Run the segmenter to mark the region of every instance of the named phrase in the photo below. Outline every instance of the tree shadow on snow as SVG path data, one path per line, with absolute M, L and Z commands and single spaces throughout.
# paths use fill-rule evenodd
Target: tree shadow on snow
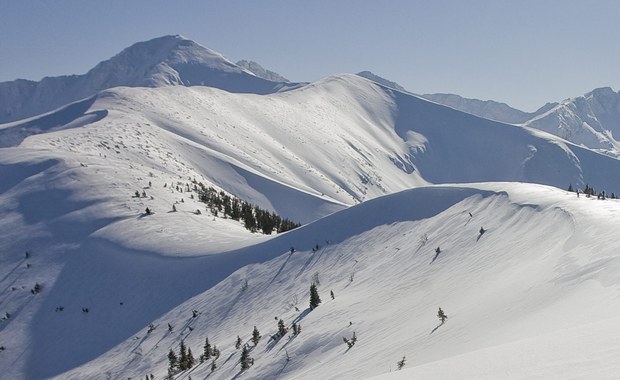
M 445 322 L 442 322 L 432 330 L 429 335 L 432 334 L 438 329 L 442 326 L 443 326 Z
M 429 265 L 433 263 L 434 261 L 435 263 L 435 261 L 442 252 L 443 254 L 443 251 L 439 252 L 436 252 L 436 253 L 432 260 L 429 264 Z
M 283 270 L 293 254 L 293 252 L 290 252 L 286 259 L 273 278 L 271 279 L 270 284 L 272 284 L 278 276 Z

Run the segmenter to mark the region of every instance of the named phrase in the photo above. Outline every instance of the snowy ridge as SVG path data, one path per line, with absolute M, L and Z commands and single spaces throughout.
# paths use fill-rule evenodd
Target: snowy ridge
M 252 61 L 242 60 L 237 62 L 236 61 L 236 65 L 243 68 L 248 70 L 258 77 L 276 82 L 290 82 L 289 80 L 277 73 L 266 69 L 256 62 Z
M 619 161 L 538 130 L 490 121 L 384 87 L 354 75 L 338 75 L 286 92 L 265 95 L 238 94 L 207 87 L 112 88 L 42 116 L 0 126 L 0 282 L 2 286 L 0 314 L 11 313 L 0 325 L 0 365 L 11 379 L 86 379 L 166 376 L 166 354 L 184 340 L 197 357 L 206 336 L 223 351 L 212 375 L 208 362 L 176 378 L 363 378 L 387 373 L 404 354 L 409 360 L 405 368 L 419 371 L 461 357 L 485 360 L 482 353 L 494 346 L 510 352 L 539 349 L 541 358 L 552 356 L 536 338 L 542 334 L 556 342 L 576 341 L 590 322 L 596 330 L 583 352 L 612 371 L 619 365 L 605 361 L 595 347 L 608 323 L 605 318 L 619 311 L 615 305 L 619 249 L 613 222 L 620 211 L 618 200 L 597 200 L 541 185 L 497 181 L 516 181 L 582 188 L 587 184 L 608 193 L 620 191 Z M 194 179 L 308 225 L 282 235 L 268 236 L 247 232 L 240 222 L 210 214 L 191 188 Z M 234 344 L 237 334 L 247 343 L 253 324 L 259 328 L 264 338 L 251 353 L 256 365 L 241 374 Z M 276 329 L 275 316 L 304 326 L 300 336 L 267 342 Z M 323 304 L 311 312 L 307 310 L 308 287 L 318 273 Z M 448 313 L 449 321 L 439 327 L 435 315 L 439 305 Z M 360 341 L 348 351 L 341 338 L 356 333 Z M 591 373 L 588 366 L 574 367 L 585 378 Z M 561 331 L 575 332 L 573 338 L 561 339 Z M 30 294 L 36 283 L 42 286 L 40 294 Z M 514 363 L 515 378 L 524 372 Z M 469 379 L 480 373 L 470 367 Z M 147 334 L 150 322 L 157 328 Z
M 408 92 L 406 89 L 397 83 L 384 78 L 373 73 L 369 71 L 363 71 L 356 74 L 357 75 L 365 78 L 380 84 L 386 87 L 392 88 L 399 91 L 404 92 Z
M 453 94 L 446 94 L 436 93 L 434 94 L 425 94 L 420 96 L 431 101 L 451 107 L 461 111 L 469 113 L 480 117 L 505 123 L 516 124 L 521 124 L 545 112 L 557 104 L 547 104 L 534 112 L 525 112 L 514 108 L 504 103 L 497 102 L 492 100 L 482 100 L 466 98 Z
M 76 75 L 44 78 L 39 82 L 20 80 L 0 83 L 0 124 L 17 120 L 47 112 L 64 105 L 93 95 L 100 91 L 119 86 L 142 87 L 155 87 L 175 85 L 191 86 L 202 85 L 214 87 L 233 92 L 266 94 L 294 87 L 298 84 L 284 84 L 259 78 L 249 71 L 232 63 L 221 54 L 178 35 L 176 36 L 165 36 L 132 45 L 110 59 L 100 63 L 84 75 Z
M 450 372 L 441 361 L 465 366 L 459 355 L 482 365 L 489 359 L 484 350 L 504 352 L 534 351 L 526 365 L 516 360 L 489 372 L 468 364 L 460 378 L 487 378 L 507 371 L 514 377 L 544 378 L 558 366 L 550 359 L 556 343 L 579 340 L 579 356 L 605 365 L 591 372 L 591 365 L 572 366 L 571 376 L 584 377 L 593 374 L 611 374 L 619 365 L 600 358 L 596 342 L 610 342 L 601 331 L 612 327 L 606 318 L 619 310 L 610 300 L 617 296 L 618 269 L 617 240 L 608 219 L 620 211 L 616 200 L 601 201 L 538 185 L 504 183 L 420 188 L 372 200 L 255 246 L 220 255 L 191 259 L 158 257 L 91 240 L 86 251 L 68 255 L 54 286 L 33 298 L 34 316 L 31 345 L 27 351 L 34 361 L 24 368 L 5 366 L 13 378 L 38 378 L 89 379 L 165 375 L 167 350 L 177 350 L 181 339 L 198 355 L 206 336 L 222 350 L 217 369 L 210 375 L 210 361 L 177 377 L 227 379 L 241 375 L 234 342 L 238 334 L 246 343 L 255 324 L 264 337 L 251 352 L 256 364 L 243 375 L 253 378 L 363 378 L 389 372 L 404 354 L 408 359 L 403 376 L 423 374 L 432 380 Z M 277 329 L 274 315 L 289 325 L 295 320 L 303 326 L 300 335 L 268 342 Z M 312 312 L 307 309 L 308 286 L 317 273 L 322 304 Z M 10 274 L 18 286 L 31 275 L 22 268 Z M 355 331 L 359 341 L 349 351 L 341 339 Z M 448 322 L 441 326 L 434 315 L 439 305 L 448 313 Z M 32 270 L 45 264 L 49 258 L 35 251 Z M 13 338 L 18 330 L 12 321 L 2 332 Z M 3 353 L 1 360 L 15 360 L 13 349 Z M 92 308 L 86 316 L 78 310 L 86 304 Z M 577 348 L 566 350 L 568 358 L 575 357 Z M 157 329 L 147 335 L 147 325 L 152 322 Z M 546 368 L 548 372 L 530 372 L 529 368 Z M 66 308 L 61 312 L 52 311 L 59 303 Z M 248 289 L 241 291 L 242 280 L 248 280 Z M 432 260 L 439 245 L 442 254 Z M 27 317 L 15 312 L 16 321 Z M 157 302 L 146 295 L 157 294 Z M 75 295 L 77 285 L 85 288 Z M 336 299 L 328 297 L 332 289 Z
M 581 97 L 565 100 L 546 112 L 528 121 L 523 125 L 535 128 L 554 134 L 574 143 L 614 157 L 620 157 L 620 95 L 608 87 L 593 90 Z

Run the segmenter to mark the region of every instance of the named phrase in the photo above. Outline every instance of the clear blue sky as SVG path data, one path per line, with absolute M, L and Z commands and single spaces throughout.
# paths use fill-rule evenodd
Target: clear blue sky
M 533 110 L 547 102 L 580 95 L 597 87 L 610 86 L 618 91 L 620 83 L 620 0 L 513 0 L 407 0 L 372 1 L 366 0 L 199 1 L 121 0 L 114 1 L 66 0 L 0 0 L 0 82 L 20 78 L 38 80 L 45 76 L 84 73 L 101 61 L 109 58 L 133 43 L 169 34 L 180 34 L 225 55 L 231 60 L 250 59 L 294 81 L 313 81 L 332 74 L 368 70 L 394 81 L 417 93 L 447 92 L 469 97 L 498 100 L 525 110 Z

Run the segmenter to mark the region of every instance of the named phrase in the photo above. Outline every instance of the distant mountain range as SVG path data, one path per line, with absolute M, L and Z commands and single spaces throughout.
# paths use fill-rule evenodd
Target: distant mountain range
M 176 35 L 157 38 L 149 41 L 137 43 L 125 49 L 117 55 L 98 64 L 86 74 L 44 78 L 38 82 L 20 79 L 13 81 L 0 83 L 0 123 L 5 123 L 37 115 L 92 95 L 105 89 L 122 86 L 133 87 L 155 87 L 179 85 L 186 86 L 198 85 L 219 88 L 230 92 L 264 94 L 295 88 L 296 84 L 265 79 L 256 75 L 250 70 L 232 63 L 221 54 L 200 45 L 181 36 Z
M 542 130 L 560 137 L 574 143 L 614 157 L 620 157 L 620 94 L 607 87 L 596 89 L 582 96 L 565 100 L 559 103 L 548 103 L 534 112 L 528 113 L 511 107 L 504 103 L 465 98 L 454 94 L 424 94 L 419 96 L 440 104 L 488 119 L 513 124 L 518 124 Z M 409 92 L 398 84 L 367 71 L 362 71 L 358 75 L 403 92 Z

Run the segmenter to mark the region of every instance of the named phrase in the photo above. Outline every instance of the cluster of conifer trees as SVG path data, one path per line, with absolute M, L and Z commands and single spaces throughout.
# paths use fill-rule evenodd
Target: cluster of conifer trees
M 282 218 L 276 214 L 262 209 L 238 198 L 217 190 L 212 187 L 205 187 L 201 182 L 197 191 L 199 200 L 205 203 L 213 215 L 217 216 L 221 214 L 234 220 L 243 221 L 245 228 L 252 232 L 256 232 L 260 231 L 265 234 L 270 234 L 275 231 L 279 233 L 294 229 L 301 225 L 286 218 Z

